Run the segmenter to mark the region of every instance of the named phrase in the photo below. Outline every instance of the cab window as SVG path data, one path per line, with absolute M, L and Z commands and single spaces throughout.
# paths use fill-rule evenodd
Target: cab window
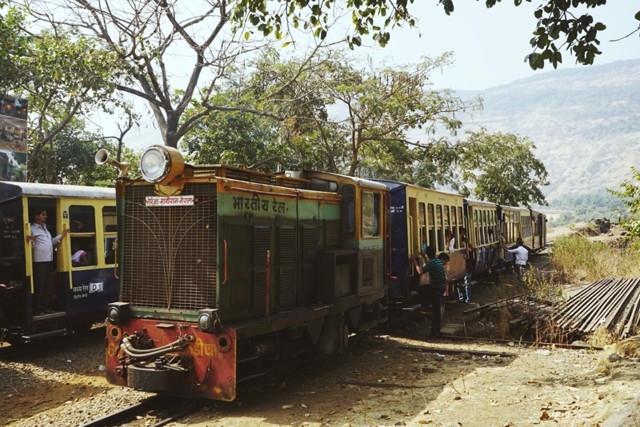
M 375 193 L 368 191 L 363 191 L 362 196 L 362 220 L 361 225 L 362 237 L 375 237 L 380 235 L 380 193 Z
M 355 206 L 356 206 L 355 195 L 355 187 L 352 185 L 346 185 L 341 189 L 342 199 L 342 215 L 343 221 L 342 225 L 344 237 L 349 238 L 355 237 L 356 227 L 355 223 L 356 219 Z

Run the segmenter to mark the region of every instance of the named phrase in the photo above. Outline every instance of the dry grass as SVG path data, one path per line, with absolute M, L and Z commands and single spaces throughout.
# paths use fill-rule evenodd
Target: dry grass
M 614 344 L 618 339 L 605 328 L 600 328 L 595 332 L 591 335 L 590 335 L 588 340 L 588 344 L 595 347 L 605 347 L 609 345 Z
M 635 278 L 640 277 L 640 252 L 632 250 L 624 251 L 620 248 L 604 242 L 593 242 L 581 235 L 568 235 L 555 240 L 551 257 L 558 272 L 569 279 L 585 280 L 590 282 L 607 277 L 624 278 Z
M 627 357 L 640 357 L 640 336 L 633 336 L 622 341 L 617 344 L 617 348 L 618 352 Z

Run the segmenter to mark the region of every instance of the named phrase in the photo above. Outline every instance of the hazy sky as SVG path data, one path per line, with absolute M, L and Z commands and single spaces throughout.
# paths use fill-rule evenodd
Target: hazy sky
M 420 19 L 418 29 L 404 29 L 393 31 L 391 43 L 377 53 L 391 62 L 407 63 L 415 62 L 422 56 L 434 57 L 446 51 L 453 51 L 455 63 L 440 74 L 432 76 L 436 86 L 457 89 L 468 89 L 477 90 L 508 83 L 518 79 L 553 70 L 552 66 L 546 64 L 544 70 L 532 71 L 524 59 L 532 50 L 529 43 L 537 21 L 533 14 L 537 5 L 525 2 L 516 8 L 511 1 L 505 0 L 491 9 L 487 9 L 483 1 L 455 1 L 456 10 L 449 16 L 433 1 L 415 0 L 413 9 L 416 16 Z M 640 58 L 640 39 L 638 33 L 618 42 L 609 42 L 623 37 L 639 26 L 634 16 L 640 8 L 640 3 L 630 0 L 615 0 L 590 12 L 608 26 L 600 38 L 602 55 L 597 58 L 595 65 L 608 63 L 618 60 Z M 575 58 L 563 50 L 563 63 L 558 69 L 576 67 Z

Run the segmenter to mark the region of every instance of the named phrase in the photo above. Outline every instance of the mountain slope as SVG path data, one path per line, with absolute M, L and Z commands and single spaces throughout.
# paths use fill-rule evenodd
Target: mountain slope
M 537 146 L 536 154 L 544 163 L 550 174 L 550 185 L 543 190 L 550 204 L 569 195 L 604 192 L 606 188 L 617 188 L 623 180 L 630 177 L 630 166 L 640 165 L 640 60 L 615 62 L 611 64 L 548 72 L 506 85 L 490 88 L 479 93 L 484 100 L 484 111 L 465 121 L 466 127 L 473 128 L 484 126 L 491 130 L 528 136 Z M 461 92 L 457 94 L 465 98 L 478 94 L 471 92 Z

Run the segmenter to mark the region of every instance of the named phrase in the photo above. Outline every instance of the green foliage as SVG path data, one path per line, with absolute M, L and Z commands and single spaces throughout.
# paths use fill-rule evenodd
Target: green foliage
M 274 164 L 291 162 L 290 153 L 279 143 L 281 134 L 274 121 L 253 114 L 237 111 L 229 112 L 213 111 L 195 124 L 190 133 L 186 135 L 180 143 L 181 147 L 186 150 L 189 160 L 197 164 L 223 164 L 246 167 L 265 162 L 256 170 L 274 170 Z M 231 98 L 232 93 L 218 95 L 216 102 L 232 105 L 232 101 L 219 99 L 224 97 Z M 198 113 L 199 109 L 195 107 L 187 111 L 187 118 Z
M 106 148 L 111 154 L 117 151 L 115 144 L 104 140 L 98 135 L 85 132 L 83 123 L 75 120 L 59 133 L 46 145 L 42 148 L 40 156 L 33 162 L 29 172 L 29 181 L 64 184 L 106 186 L 113 185 L 117 177 L 117 170 L 111 167 L 103 166 L 97 166 L 94 161 L 94 157 L 99 148 Z M 125 149 L 123 161 L 132 162 L 132 172 L 137 166 L 137 158 L 130 149 Z
M 549 222 L 549 226 L 554 226 L 592 220 L 598 218 L 607 218 L 617 222 L 620 218 L 620 213 L 623 208 L 623 205 L 619 198 L 609 193 L 598 190 L 591 193 L 575 194 L 566 196 L 560 199 L 555 199 L 550 201 L 550 206 L 556 209 L 565 211 L 560 217 Z
M 628 239 L 638 239 L 640 235 L 640 172 L 637 168 L 633 167 L 631 168 L 632 174 L 631 178 L 627 179 L 620 185 L 622 189 L 618 190 L 607 189 L 609 192 L 615 196 L 619 197 L 626 208 L 625 216 L 621 223 L 622 227 L 626 229 L 629 233 Z
M 14 89 L 19 83 L 23 77 L 19 66 L 20 60 L 26 55 L 29 38 L 21 31 L 21 27 L 24 23 L 24 16 L 17 8 L 13 7 L 5 11 L 0 15 L 0 71 L 0 88 L 10 91 Z M 4 9 L 5 3 L 0 3 L 0 10 Z
M 577 62 L 584 65 L 593 64 L 596 56 L 602 53 L 599 49 L 600 42 L 599 35 L 607 26 L 601 22 L 595 22 L 593 17 L 586 11 L 606 4 L 606 0 L 546 0 L 533 12 L 537 23 L 530 44 L 535 50 L 525 58 L 533 69 L 542 69 L 547 62 L 555 68 L 562 62 L 562 49 L 575 56 Z M 245 31 L 245 38 L 249 38 L 253 31 L 250 27 L 265 36 L 273 34 L 279 39 L 289 34 L 289 28 L 301 28 L 312 31 L 318 39 L 325 39 L 330 28 L 329 18 L 331 11 L 341 4 L 335 0 L 326 0 L 318 2 L 311 2 L 307 0 L 291 0 L 281 3 L 279 7 L 274 7 L 265 0 L 238 0 L 231 15 L 235 31 Z M 417 21 L 410 11 L 413 0 L 348 0 L 345 5 L 346 13 L 351 16 L 352 25 L 347 39 L 351 48 L 362 45 L 362 36 L 370 36 L 383 47 L 389 42 L 391 34 L 388 30 L 405 25 L 413 27 Z M 439 0 L 446 14 L 450 15 L 455 9 L 453 0 Z M 486 8 L 491 8 L 502 0 L 485 0 Z M 522 0 L 517 0 L 513 3 L 517 6 L 522 5 Z M 635 16 L 636 20 L 640 20 L 640 11 Z M 631 28 L 631 35 L 639 30 Z
M 266 100 L 258 108 L 265 106 L 282 119 L 281 124 L 287 133 L 286 142 L 294 153 L 301 155 L 300 163 L 307 166 L 350 175 L 359 174 L 382 177 L 408 178 L 414 175 L 416 164 L 430 159 L 426 152 L 440 150 L 440 142 L 427 139 L 437 128 L 455 131 L 462 125 L 454 114 L 476 106 L 452 95 L 449 91 L 431 90 L 429 76 L 432 71 L 448 64 L 449 54 L 435 59 L 425 59 L 414 65 L 391 68 L 358 67 L 336 52 L 317 56 L 310 60 L 292 59 L 283 62 L 272 50 L 262 56 L 256 66 L 257 71 L 250 79 L 254 99 Z M 420 129 L 426 135 L 422 141 L 410 142 L 408 134 Z
M 356 67 L 335 52 L 328 56 L 318 56 L 308 60 L 282 60 L 276 51 L 264 51 L 252 66 L 253 73 L 211 101 L 221 105 L 228 105 L 232 111 L 210 113 L 185 139 L 183 146 L 196 163 L 226 163 L 244 165 L 259 163 L 274 157 L 293 167 L 326 170 L 332 172 L 410 182 L 431 188 L 439 184 L 452 186 L 466 195 L 474 193 L 475 197 L 513 205 L 545 202 L 539 187 L 547 184 L 547 171 L 531 152 L 535 147 L 531 141 L 511 134 L 490 134 L 483 130 L 468 134 L 468 140 L 452 143 L 448 138 L 434 136 L 444 129 L 454 132 L 462 126 L 455 113 L 471 108 L 479 108 L 479 102 L 466 102 L 446 91 L 437 91 L 430 88 L 430 71 L 448 64 L 448 54 L 436 59 L 426 59 L 413 66 L 380 69 Z M 280 120 L 243 114 L 233 108 L 251 104 L 254 110 L 268 110 Z M 189 117 L 201 113 L 197 107 L 187 111 Z M 422 131 L 415 141 L 410 140 L 409 135 Z
M 529 139 L 512 134 L 495 133 L 490 135 L 483 127 L 479 132 L 467 132 L 468 138 L 457 145 L 459 153 L 458 167 L 461 172 L 461 177 L 464 184 L 470 186 L 462 192 L 470 192 L 477 198 L 484 200 L 490 200 L 505 205 L 526 205 L 537 204 L 546 205 L 546 200 L 539 187 L 548 185 L 548 174 L 543 163 L 532 154 L 536 146 Z
M 47 158 L 42 156 L 41 151 L 51 140 L 77 117 L 99 108 L 110 113 L 121 103 L 114 95 L 115 83 L 124 73 L 114 54 L 105 50 L 97 40 L 74 31 L 65 32 L 61 30 L 54 32 L 45 31 L 39 34 L 26 36 L 22 29 L 24 24 L 22 15 L 15 9 L 11 9 L 9 14 L 0 21 L 0 44 L 8 41 L 4 37 L 4 28 L 7 24 L 16 32 L 10 42 L 16 44 L 5 58 L 6 52 L 0 54 L 0 64 L 6 57 L 12 64 L 4 68 L 2 75 L 13 74 L 13 92 L 28 100 L 30 116 L 29 131 L 29 168 L 41 170 L 35 163 L 47 164 Z M 49 175 L 38 173 L 29 174 L 31 181 L 37 176 Z M 55 181 L 55 177 L 49 176 L 45 182 Z
M 329 17 L 337 7 L 345 7 L 347 16 L 351 16 L 351 21 L 353 28 L 347 38 L 350 48 L 362 45 L 362 35 L 370 35 L 380 46 L 385 46 L 391 38 L 389 29 L 405 25 L 415 26 L 416 20 L 409 12 L 409 6 L 415 0 L 347 0 L 345 4 L 336 0 L 327 0 L 314 2 L 307 0 L 289 0 L 281 3 L 277 6 L 266 0 L 237 0 L 231 15 L 235 31 L 245 31 L 245 38 L 249 38 L 254 30 L 246 28 L 251 27 L 264 36 L 275 35 L 279 40 L 289 33 L 289 27 L 313 32 L 314 36 L 321 40 L 325 39 L 331 26 Z

